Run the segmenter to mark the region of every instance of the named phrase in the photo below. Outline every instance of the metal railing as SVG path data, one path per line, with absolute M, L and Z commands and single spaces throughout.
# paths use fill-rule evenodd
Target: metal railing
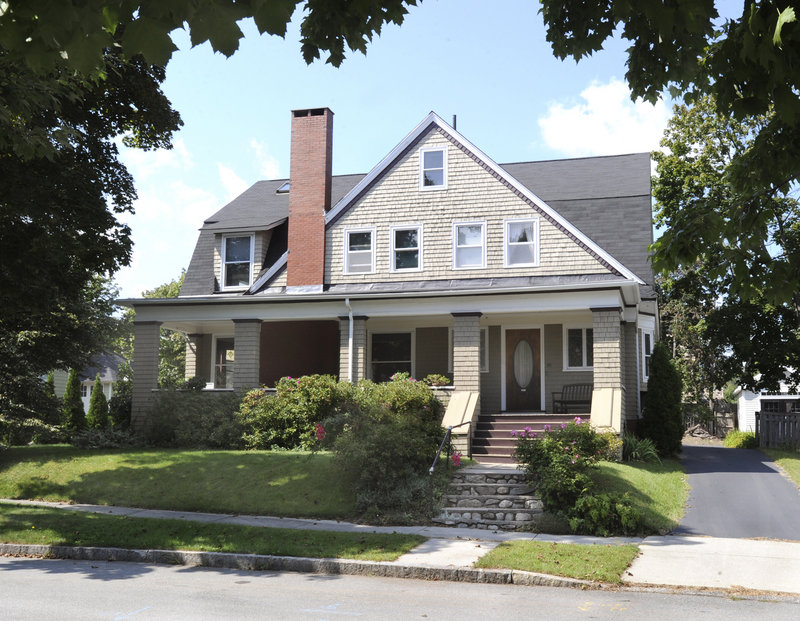
M 429 513 L 433 515 L 434 499 L 434 471 L 442 452 L 446 445 L 447 451 L 446 466 L 449 470 L 451 458 L 451 443 L 448 441 L 452 434 L 452 430 L 466 425 L 471 426 L 471 421 L 467 421 L 458 425 L 448 427 L 430 468 L 429 469 Z M 467 436 L 467 446 L 468 448 L 467 455 L 471 460 L 471 427 L 470 427 Z

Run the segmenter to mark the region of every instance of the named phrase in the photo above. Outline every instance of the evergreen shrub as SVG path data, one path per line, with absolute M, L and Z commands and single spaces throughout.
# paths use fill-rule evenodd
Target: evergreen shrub
M 70 433 L 87 428 L 86 418 L 83 404 L 80 393 L 81 389 L 79 376 L 75 369 L 71 369 L 69 373 L 62 405 L 62 425 L 65 430 Z
M 642 417 L 638 429 L 641 436 L 653 440 L 660 457 L 670 457 L 680 452 L 682 439 L 684 431 L 682 409 L 682 381 L 678 370 L 670 359 L 666 349 L 662 343 L 656 343 L 653 349 L 650 364 L 650 372 Z
M 86 417 L 86 422 L 89 428 L 96 429 L 103 429 L 108 425 L 109 413 L 107 400 L 103 391 L 99 373 L 97 373 L 90 398 L 89 407 Z

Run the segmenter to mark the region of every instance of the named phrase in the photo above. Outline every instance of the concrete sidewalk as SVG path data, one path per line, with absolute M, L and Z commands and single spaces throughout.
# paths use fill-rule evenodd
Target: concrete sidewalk
M 202 522 L 306 530 L 416 534 L 429 538 L 426 542 L 392 563 L 373 563 L 324 559 L 294 559 L 279 557 L 255 562 L 252 555 L 221 555 L 214 553 L 186 553 L 138 551 L 130 559 L 118 552 L 110 555 L 117 560 L 144 560 L 152 562 L 169 557 L 169 561 L 210 566 L 232 566 L 257 569 L 278 569 L 335 573 L 369 573 L 386 576 L 527 584 L 549 584 L 559 586 L 589 586 L 588 582 L 506 570 L 479 570 L 473 568 L 474 562 L 503 541 L 526 540 L 600 545 L 629 543 L 640 546 L 640 554 L 623 577 L 625 584 L 718 589 L 753 590 L 800 594 L 800 542 L 694 537 L 603 538 L 494 531 L 479 529 L 427 526 L 371 526 L 339 521 L 215 514 L 28 501 L 0 500 L 0 503 L 50 507 L 64 510 L 145 518 L 178 519 Z M 0 553 L 25 553 L 12 547 L 0 545 Z M 67 551 L 59 550 L 58 555 L 67 555 Z

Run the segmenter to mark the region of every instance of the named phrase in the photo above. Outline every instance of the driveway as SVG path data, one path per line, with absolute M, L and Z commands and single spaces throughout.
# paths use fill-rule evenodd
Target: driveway
M 683 446 L 681 457 L 691 487 L 686 514 L 674 534 L 687 535 L 701 535 L 730 538 L 764 538 L 800 541 L 800 492 L 795 484 L 786 476 L 759 450 L 729 449 L 719 446 Z

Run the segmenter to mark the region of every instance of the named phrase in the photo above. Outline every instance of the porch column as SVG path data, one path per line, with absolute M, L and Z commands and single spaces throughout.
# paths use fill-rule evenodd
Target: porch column
M 185 379 L 189 379 L 196 376 L 201 375 L 198 373 L 199 355 L 199 351 L 201 344 L 202 334 L 189 334 L 187 337 L 187 341 L 185 353 Z
M 456 391 L 480 392 L 480 333 L 479 320 L 482 313 L 476 312 L 468 313 L 453 313 L 453 386 Z
M 134 432 L 138 432 L 142 427 L 147 416 L 149 407 L 153 397 L 153 390 L 158 389 L 158 371 L 161 322 L 151 321 L 134 321 L 134 347 L 131 427 Z
M 340 317 L 340 349 L 339 380 L 355 383 L 367 377 L 367 333 L 366 326 L 367 316 L 359 315 L 353 315 L 353 345 L 352 358 L 350 352 L 350 321 L 348 316 Z
M 234 366 L 233 386 L 235 390 L 241 391 L 259 386 L 261 320 L 255 319 L 234 319 Z
M 622 416 L 625 409 L 625 388 L 623 383 L 624 343 L 623 326 L 620 308 L 616 307 L 591 308 L 593 316 L 593 335 L 594 381 L 591 410 L 591 422 L 594 427 L 609 429 L 618 433 L 622 432 Z

